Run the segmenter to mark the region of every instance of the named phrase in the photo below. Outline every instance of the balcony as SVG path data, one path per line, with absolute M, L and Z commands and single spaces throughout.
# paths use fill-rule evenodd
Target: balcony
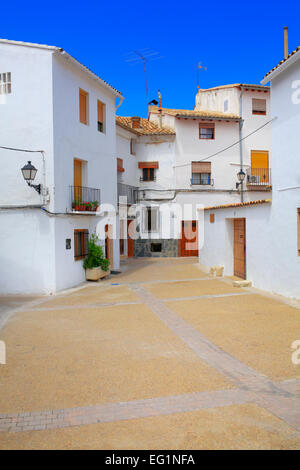
M 71 204 L 72 212 L 88 212 L 95 213 L 100 205 L 100 189 L 78 186 L 70 186 L 70 190 Z
M 131 205 L 136 203 L 137 201 L 137 194 L 138 188 L 133 186 L 128 185 L 123 183 L 118 183 L 118 202 L 120 197 L 127 197 L 127 204 Z
M 271 169 L 269 168 L 248 168 L 246 171 L 246 183 L 249 188 L 249 189 L 254 186 L 256 190 L 258 185 L 262 189 L 266 189 L 270 187 L 271 187 Z

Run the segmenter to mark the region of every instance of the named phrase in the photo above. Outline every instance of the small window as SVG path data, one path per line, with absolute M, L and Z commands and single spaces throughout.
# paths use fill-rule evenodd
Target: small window
M 215 221 L 215 215 L 216 214 L 212 213 L 210 215 L 210 223 L 214 223 Z
M 99 132 L 104 133 L 105 133 L 105 104 L 98 100 L 97 103 L 97 127 Z
M 79 116 L 80 122 L 86 125 L 88 124 L 88 93 L 81 89 L 79 89 Z
M 155 177 L 154 168 L 143 168 L 143 172 L 142 181 L 154 181 L 155 179 Z
M 11 73 L 9 72 L 5 73 L 0 73 L 0 95 L 6 94 L 10 94 L 11 92 Z
M 131 155 L 135 155 L 136 154 L 135 149 L 135 141 L 136 140 L 132 139 L 130 141 L 130 153 Z
M 88 253 L 88 239 L 89 233 L 87 229 L 77 229 L 75 230 L 74 231 L 74 257 L 76 260 L 83 259 Z
M 191 184 L 194 185 L 210 185 L 211 183 L 211 162 L 203 161 L 205 162 L 192 162 L 192 175 Z
M 214 123 L 210 124 L 204 124 L 200 123 L 199 126 L 199 138 L 202 139 L 210 139 L 210 140 L 215 138 L 215 128 Z
M 300 256 L 300 208 L 298 208 L 297 211 L 298 224 L 297 228 L 298 232 L 298 256 Z
M 227 112 L 228 110 L 228 99 L 224 100 L 224 112 Z
M 158 230 L 158 218 L 159 212 L 157 207 L 146 207 L 144 210 L 144 231 L 147 232 L 157 232 Z
M 252 114 L 259 115 L 266 115 L 266 100 L 264 99 L 252 99 Z

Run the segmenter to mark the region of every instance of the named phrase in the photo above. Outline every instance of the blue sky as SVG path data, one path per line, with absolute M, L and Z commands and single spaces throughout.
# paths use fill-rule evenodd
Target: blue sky
M 229 83 L 259 83 L 263 76 L 283 58 L 283 26 L 289 26 L 289 51 L 300 45 L 300 3 L 286 1 L 277 6 L 275 2 L 259 2 L 254 0 L 250 2 L 230 1 L 225 2 L 193 1 L 178 2 L 172 1 L 110 1 L 87 1 L 79 4 L 54 0 L 48 3 L 27 0 L 27 2 L 1 2 L 1 37 L 5 38 L 60 46 L 124 94 L 125 100 L 119 111 L 119 115 L 134 115 L 147 116 L 144 74 L 142 64 L 130 65 L 126 62 L 127 54 L 134 50 L 149 49 L 159 53 L 162 58 L 148 63 L 148 77 L 149 99 L 157 99 L 157 90 L 161 89 L 163 106 L 192 109 L 194 105 L 196 89 L 196 65 L 200 60 L 208 69 L 200 73 L 200 86 L 204 88 Z

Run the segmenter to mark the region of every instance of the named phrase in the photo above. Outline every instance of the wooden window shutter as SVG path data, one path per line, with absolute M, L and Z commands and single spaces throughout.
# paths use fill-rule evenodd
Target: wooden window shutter
M 84 124 L 87 124 L 87 93 L 84 91 L 80 89 L 79 92 L 79 112 L 80 122 Z
M 145 168 L 151 168 L 158 169 L 159 167 L 159 166 L 158 162 L 139 162 L 138 164 L 138 168 L 142 169 Z
M 123 167 L 123 159 L 119 158 L 117 158 L 117 171 L 119 172 L 123 172 L 125 171 Z
M 215 123 L 201 123 L 200 121 L 199 126 L 199 128 L 205 128 L 214 129 L 215 127 Z
M 252 110 L 253 114 L 260 114 L 265 115 L 266 113 L 266 100 L 264 99 L 252 99 Z
M 98 122 L 99 122 L 103 123 L 104 117 L 104 104 L 100 101 L 98 99 Z
M 192 173 L 211 173 L 211 162 L 192 162 Z
M 215 221 L 215 215 L 216 214 L 212 213 L 210 215 L 210 223 L 214 223 Z

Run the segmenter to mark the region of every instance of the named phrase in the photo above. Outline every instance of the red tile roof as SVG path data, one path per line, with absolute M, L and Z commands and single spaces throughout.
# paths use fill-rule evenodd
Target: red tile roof
M 144 118 L 140 118 L 140 128 L 132 128 L 132 122 L 131 117 L 116 116 L 116 123 L 120 126 L 136 134 L 141 135 L 175 135 L 175 131 L 167 127 L 163 127 L 161 128 L 156 124 Z
M 287 61 L 299 51 L 300 51 L 300 46 L 298 46 L 295 50 L 290 53 L 287 58 L 282 60 L 273 68 L 263 77 L 263 80 L 275 70 L 281 65 Z
M 199 118 L 232 120 L 239 120 L 240 118 L 238 115 L 216 111 L 204 110 L 191 110 L 179 109 L 161 108 L 162 114 L 166 114 L 180 118 Z M 149 106 L 149 113 L 160 114 L 159 108 L 156 106 Z
M 272 200 L 270 199 L 266 199 L 262 200 L 257 200 L 249 201 L 241 203 L 234 203 L 219 205 L 215 206 L 205 207 L 204 210 L 213 210 L 227 208 L 231 208 L 248 206 L 257 205 L 268 203 L 271 203 Z

